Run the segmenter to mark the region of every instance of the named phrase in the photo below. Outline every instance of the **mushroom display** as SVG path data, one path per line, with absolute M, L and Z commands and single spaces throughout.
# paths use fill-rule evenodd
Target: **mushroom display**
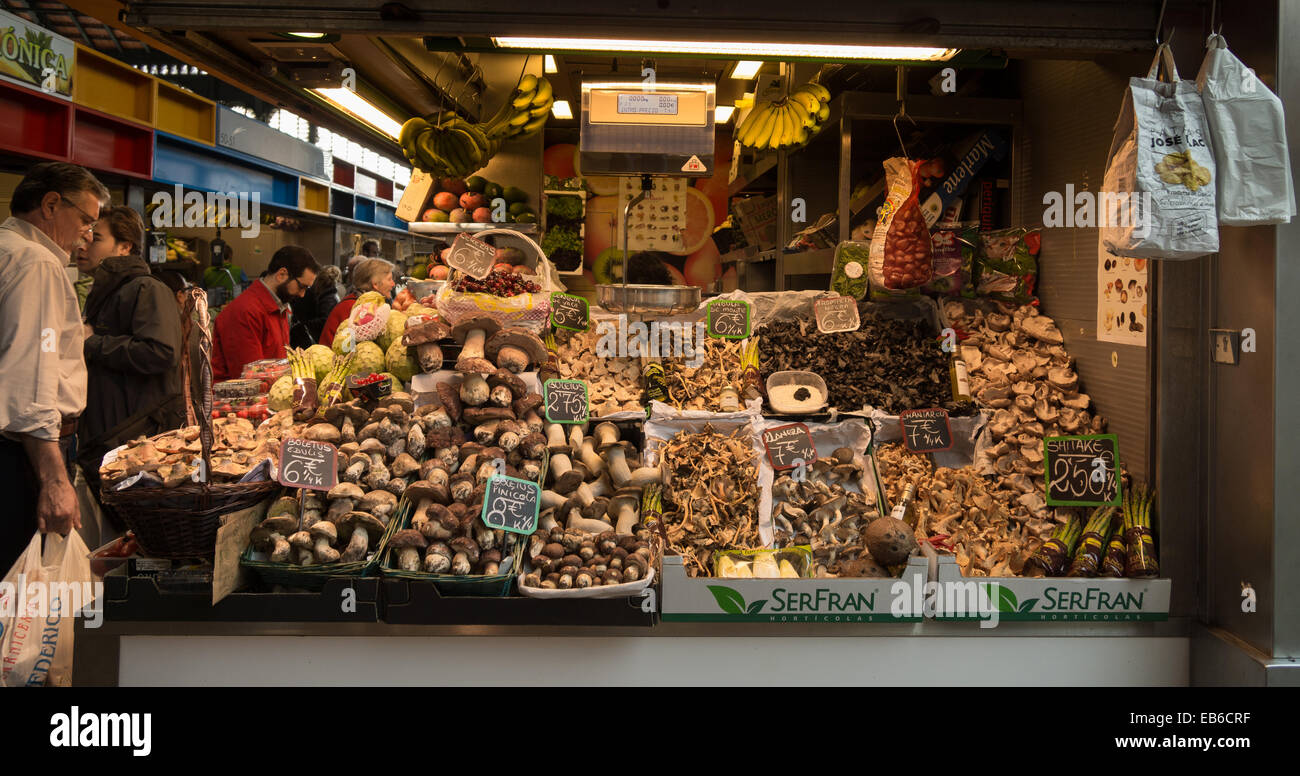
M 664 520 L 669 550 L 682 556 L 689 577 L 711 575 L 711 556 L 716 550 L 751 550 L 761 547 L 758 524 L 757 462 L 752 443 L 752 428 L 747 424 L 738 427 L 729 434 L 721 434 L 708 424 L 699 432 L 681 431 L 662 446 Z
M 612 531 L 595 534 L 567 531 L 556 527 L 536 532 L 530 539 L 530 570 L 524 575 L 523 584 L 527 587 L 552 590 L 577 589 L 616 585 L 645 579 L 653 565 L 654 557 L 648 532 L 641 531 L 640 535 L 618 534 Z
M 476 316 L 463 320 L 455 325 L 452 331 L 452 336 L 462 347 L 455 369 L 462 373 L 490 374 L 497 368 L 485 356 L 485 349 L 488 338 L 496 333 L 502 328 L 497 320 L 488 316 Z
M 150 438 L 140 437 L 130 442 L 118 452 L 114 460 L 103 465 L 99 471 L 105 487 L 111 487 L 129 477 L 141 475 L 136 485 L 158 487 L 174 487 L 194 480 L 197 469 L 194 462 L 201 452 L 199 426 L 188 426 Z M 255 428 L 249 420 L 230 415 L 212 420 L 213 442 L 211 458 L 211 482 L 218 483 L 237 481 L 266 458 L 278 459 L 279 438 L 272 427 Z
M 438 343 L 449 336 L 451 329 L 441 320 L 419 316 L 411 316 L 407 320 L 402 340 L 403 344 L 409 348 L 414 347 L 417 355 L 417 361 L 424 372 L 434 372 L 442 368 L 443 360 L 443 353 Z
M 644 399 L 641 359 L 601 355 L 600 342 L 604 336 L 598 326 L 584 332 L 560 331 L 556 334 L 557 344 L 558 378 L 582 380 L 588 384 L 590 413 L 594 417 L 606 417 L 618 412 L 642 410 Z
M 546 360 L 547 352 L 545 345 L 537 335 L 530 331 L 517 327 L 509 327 L 501 330 L 492 336 L 487 342 L 484 349 L 484 356 L 499 368 L 515 373 L 531 370 Z
M 724 395 L 743 384 L 742 352 L 743 344 L 739 341 L 710 338 L 694 344 L 696 355 L 692 358 L 665 359 L 663 363 L 668 403 L 680 410 L 698 410 L 725 411 Z
M 798 481 L 786 472 L 777 477 L 772 488 L 774 502 L 772 516 L 777 547 L 811 546 L 816 577 L 883 577 L 891 575 L 883 567 L 888 564 L 873 559 L 868 549 L 868 532 L 872 523 L 882 518 L 873 495 L 861 493 L 860 486 L 866 464 L 862 456 L 847 448 L 839 448 L 829 458 L 819 458 L 808 471 L 803 481 Z M 850 484 L 860 487 L 852 490 Z
M 870 310 L 861 312 L 861 326 L 857 331 L 822 335 L 813 320 L 768 322 L 757 330 L 760 341 L 760 373 L 764 380 L 775 371 L 806 370 L 820 374 L 828 387 L 828 406 L 842 410 L 858 410 L 867 404 L 893 415 L 903 410 L 934 407 L 946 408 L 950 415 L 970 415 L 974 410 L 969 402 L 955 403 L 950 389 L 949 356 L 942 350 L 930 323 L 921 319 L 887 319 Z

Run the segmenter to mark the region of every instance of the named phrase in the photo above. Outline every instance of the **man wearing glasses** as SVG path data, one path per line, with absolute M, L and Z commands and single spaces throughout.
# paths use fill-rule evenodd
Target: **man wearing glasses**
M 37 531 L 65 534 L 81 526 L 78 503 L 71 481 L 78 419 L 86 404 L 87 375 L 83 357 L 84 334 L 76 294 L 66 269 L 70 257 L 89 239 L 102 207 L 110 200 L 109 192 L 90 172 L 73 164 L 50 162 L 35 165 L 14 190 L 10 208 L 12 216 L 0 224 L 0 491 L 5 494 L 6 513 L 0 520 L 0 568 L 9 569 Z
M 212 359 L 213 381 L 239 378 L 245 365 L 256 360 L 285 358 L 285 349 L 289 342 L 289 299 L 303 297 L 315 280 L 319 267 L 308 249 L 297 246 L 285 246 L 277 251 L 260 279 L 223 308 L 214 324 Z

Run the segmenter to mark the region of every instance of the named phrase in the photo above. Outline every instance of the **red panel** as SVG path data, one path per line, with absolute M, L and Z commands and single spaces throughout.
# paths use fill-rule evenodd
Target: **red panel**
M 379 179 L 376 184 L 376 198 L 388 202 L 393 201 L 394 197 L 393 182 L 390 180 Z
M 152 175 L 153 149 L 153 133 L 151 129 L 91 110 L 79 107 L 75 111 L 72 150 L 72 161 L 93 169 L 116 172 L 149 179 Z
M 349 188 L 353 188 L 355 183 L 355 166 L 337 159 L 333 163 L 333 182 L 337 185 Z
M 41 157 L 66 160 L 69 156 L 71 103 L 0 81 L 0 149 Z

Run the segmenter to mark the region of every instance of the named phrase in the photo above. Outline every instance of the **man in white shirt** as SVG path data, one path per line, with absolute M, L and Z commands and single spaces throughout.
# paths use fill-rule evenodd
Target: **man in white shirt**
M 37 530 L 65 534 L 80 527 L 79 507 L 71 481 L 71 463 L 75 456 L 76 422 L 86 403 L 87 375 L 83 357 L 84 329 L 74 288 L 65 268 L 72 253 L 89 237 L 103 205 L 109 203 L 109 192 L 88 170 L 72 164 L 50 162 L 35 164 L 13 192 L 10 217 L 0 224 L 0 492 L 5 493 L 5 515 L 0 521 L 0 574 L 9 569 Z

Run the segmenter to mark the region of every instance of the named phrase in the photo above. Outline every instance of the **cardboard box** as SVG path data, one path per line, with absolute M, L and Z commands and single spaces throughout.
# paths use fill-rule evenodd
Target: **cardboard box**
M 428 203 L 436 183 L 437 179 L 425 172 L 414 169 L 409 183 L 403 192 L 395 212 L 397 218 L 408 222 L 418 222 Z
M 911 592 L 922 589 L 928 577 L 929 565 L 925 558 L 912 558 L 900 578 L 876 579 L 850 578 L 746 579 L 689 578 L 679 556 L 667 556 L 662 561 L 661 616 L 662 621 L 800 623 L 919 622 L 923 613 L 912 604 L 918 599 Z

